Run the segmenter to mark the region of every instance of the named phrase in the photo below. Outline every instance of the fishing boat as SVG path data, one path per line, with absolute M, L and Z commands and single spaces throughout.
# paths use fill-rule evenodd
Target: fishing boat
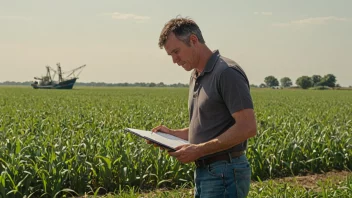
M 54 69 L 49 66 L 45 66 L 47 71 L 46 75 L 40 78 L 38 77 L 33 77 L 36 81 L 30 85 L 35 89 L 72 89 L 79 75 L 82 72 L 83 68 L 87 65 L 83 65 L 72 70 L 67 72 L 62 72 L 61 68 L 60 63 L 57 63 L 57 70 Z M 58 75 L 58 79 L 56 82 L 55 77 L 57 73 Z M 62 76 L 66 74 L 66 78 Z M 78 75 L 74 72 L 78 72 L 79 71 Z

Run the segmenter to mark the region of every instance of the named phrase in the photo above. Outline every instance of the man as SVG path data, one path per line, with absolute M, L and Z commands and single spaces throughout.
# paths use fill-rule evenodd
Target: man
M 188 103 L 190 123 L 188 128 L 172 130 L 162 125 L 155 127 L 152 131 L 158 131 L 165 132 L 189 141 L 190 144 L 179 146 L 175 152 L 169 152 L 170 155 L 175 157 L 182 163 L 194 162 L 196 166 L 195 175 L 195 197 L 246 197 L 249 191 L 251 171 L 250 166 L 244 153 L 247 146 L 247 139 L 256 135 L 256 123 L 248 80 L 244 72 L 237 63 L 220 55 L 219 51 L 212 52 L 206 45 L 199 27 L 193 20 L 186 18 L 176 18 L 171 20 L 163 27 L 159 40 L 159 48 L 165 48 L 168 55 L 172 57 L 173 62 L 181 66 L 187 71 L 192 71 L 189 86 L 189 96 Z

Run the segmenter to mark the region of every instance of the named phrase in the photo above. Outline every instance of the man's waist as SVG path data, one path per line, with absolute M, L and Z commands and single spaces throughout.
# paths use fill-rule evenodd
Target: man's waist
M 231 152 L 222 153 L 218 155 L 206 157 L 206 158 L 199 159 L 195 161 L 196 168 L 197 167 L 201 167 L 206 166 L 212 163 L 219 161 L 224 161 L 231 162 L 232 159 L 235 158 L 242 156 L 244 153 L 244 151 L 229 151 Z

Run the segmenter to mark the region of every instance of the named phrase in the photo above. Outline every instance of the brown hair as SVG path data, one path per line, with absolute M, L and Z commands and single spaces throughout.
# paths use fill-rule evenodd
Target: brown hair
M 190 35 L 192 34 L 196 35 L 200 43 L 206 44 L 205 43 L 201 31 L 198 26 L 193 20 L 188 18 L 176 17 L 167 22 L 161 32 L 159 39 L 159 46 L 162 50 L 166 42 L 170 33 L 174 33 L 176 37 L 177 38 L 182 41 L 187 45 L 189 46 L 190 44 Z

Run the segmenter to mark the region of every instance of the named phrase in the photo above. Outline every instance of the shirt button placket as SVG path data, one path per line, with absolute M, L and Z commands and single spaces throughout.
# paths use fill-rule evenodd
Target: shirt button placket
M 193 97 L 193 98 L 197 98 L 198 91 L 199 87 L 199 83 L 197 78 L 196 80 L 194 88 Z

